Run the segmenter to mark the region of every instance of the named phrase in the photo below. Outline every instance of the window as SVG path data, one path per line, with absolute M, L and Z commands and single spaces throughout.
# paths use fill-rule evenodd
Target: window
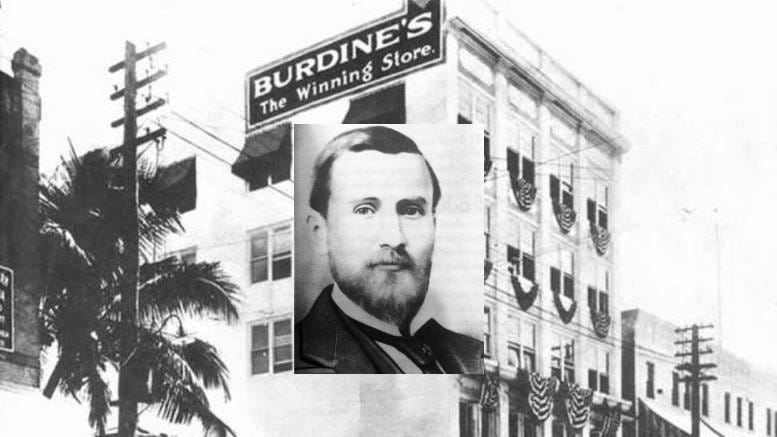
M 575 298 L 574 275 L 574 255 L 571 251 L 561 249 L 559 252 L 558 264 L 561 269 L 550 266 L 550 278 L 551 290 L 556 293 L 560 292 L 568 298 L 574 300 Z
M 553 113 L 552 112 L 549 120 L 551 137 L 569 146 L 575 146 L 576 144 L 577 133 L 573 123 L 562 118 L 563 116 Z
M 251 240 L 251 284 L 269 280 L 276 280 L 290 277 L 292 264 L 291 255 L 291 228 L 289 224 L 285 224 L 274 228 L 266 229 L 252 233 Z
M 536 328 L 534 324 L 510 317 L 510 329 L 508 341 L 508 365 L 519 367 L 528 371 L 532 372 L 536 370 L 535 364 Z
M 754 430 L 754 404 L 752 401 L 748 401 L 748 428 L 750 431 Z
M 535 272 L 535 262 L 534 258 L 535 244 L 535 232 L 526 226 L 522 226 L 519 231 L 519 248 L 507 244 L 507 257 L 508 265 L 512 267 L 513 273 L 519 275 L 528 280 L 534 282 L 536 281 Z
M 491 327 L 491 311 L 489 307 L 484 307 L 485 328 L 484 333 L 484 353 L 487 358 L 491 355 L 491 338 L 492 334 Z
M 686 410 L 690 410 L 691 390 L 691 386 L 690 382 L 686 382 L 684 383 L 683 404 L 683 408 Z
M 476 403 L 470 402 L 463 400 L 459 400 L 459 433 L 460 437 L 477 437 L 477 428 Z
M 292 370 L 292 362 L 291 319 L 282 319 L 270 323 L 253 325 L 251 328 L 251 375 L 270 373 L 271 368 L 273 373 L 278 373 Z
M 599 267 L 594 273 L 594 279 L 589 279 L 588 294 L 588 305 L 591 310 L 609 314 L 609 274 L 607 270 Z
M 511 410 L 509 414 L 508 425 L 508 437 L 537 437 L 537 426 L 533 424 L 531 419 L 525 414 L 519 413 L 513 410 Z M 519 434 L 519 429 L 522 429 L 523 433 Z
M 543 162 L 552 161 L 548 163 L 551 172 L 550 179 L 550 197 L 556 202 L 558 202 L 574 210 L 574 163 L 566 157 L 569 153 L 559 149 L 553 149 L 556 156 Z
M 730 402 L 731 398 L 730 393 L 726 392 L 724 396 L 724 417 L 725 423 L 731 423 L 730 408 Z
M 538 113 L 539 106 L 534 92 L 527 91 L 524 86 L 517 86 L 511 83 L 508 87 L 508 99 L 511 109 L 533 120 L 536 120 Z
M 559 419 L 554 416 L 552 422 L 552 426 L 551 431 L 552 429 L 551 437 L 565 437 L 565 423 L 563 419 Z
M 588 384 L 590 389 L 598 391 L 605 394 L 609 394 L 609 383 L 610 355 L 607 351 L 596 348 L 593 348 L 591 356 L 591 366 L 588 371 Z
M 742 399 L 741 397 L 737 397 L 737 426 L 741 427 L 742 425 Z
M 671 401 L 673 406 L 679 406 L 679 373 L 672 371 L 672 382 Z
M 589 183 L 590 196 L 587 200 L 587 217 L 588 221 L 605 229 L 608 229 L 608 211 L 609 189 L 608 185 L 604 182 L 592 175 L 590 176 L 595 179 Z
M 516 118 L 510 120 L 507 149 L 507 168 L 511 177 L 520 178 L 529 183 L 535 186 L 535 162 L 534 158 L 537 135 L 532 130 L 520 123 Z
M 709 389 L 708 385 L 705 383 L 701 385 L 702 392 L 701 390 L 701 414 L 708 417 L 709 415 L 709 402 L 708 404 Z
M 574 340 L 565 338 L 557 334 L 552 337 L 551 354 L 551 375 L 555 376 L 561 380 L 571 382 L 575 382 L 575 353 Z M 563 373 L 562 371 L 563 364 Z
M 499 418 L 498 409 L 481 409 L 482 420 L 481 423 L 481 433 L 480 437 L 498 437 L 498 432 L 499 428 L 498 426 Z
M 655 368 L 654 363 L 650 362 L 646 362 L 647 377 L 646 382 L 646 396 L 651 399 L 654 399 L 655 395 L 655 387 L 654 374 Z
M 486 259 L 490 259 L 490 246 L 491 240 L 490 242 L 491 219 L 492 218 L 491 211 L 491 207 L 486 205 L 485 210 L 485 217 L 484 215 L 485 223 L 485 255 Z
M 481 92 L 477 90 L 465 80 L 461 79 L 459 85 L 458 124 L 467 124 L 480 123 L 484 125 L 484 159 L 487 164 L 491 161 L 490 144 L 490 133 L 492 129 L 490 122 L 493 109 L 493 102 Z

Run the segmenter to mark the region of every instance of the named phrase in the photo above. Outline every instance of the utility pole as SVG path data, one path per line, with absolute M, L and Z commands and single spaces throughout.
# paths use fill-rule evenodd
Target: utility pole
M 700 356 L 712 353 L 712 351 L 708 346 L 703 350 L 700 349 L 700 344 L 714 340 L 711 338 L 701 338 L 698 332 L 702 329 L 712 328 L 714 325 L 700 325 L 694 324 L 689 327 L 675 329 L 675 332 L 682 335 L 683 339 L 674 342 L 676 345 L 680 345 L 682 350 L 674 355 L 677 357 L 690 357 L 690 362 L 684 362 L 676 366 L 677 370 L 688 373 L 679 379 L 679 382 L 690 383 L 691 389 L 691 417 L 692 421 L 691 432 L 691 437 L 700 437 L 700 422 L 701 418 L 700 409 L 700 382 L 706 381 L 717 380 L 716 376 L 703 373 L 705 370 L 717 367 L 715 363 L 701 363 Z M 691 331 L 691 338 L 686 340 L 684 333 Z M 690 351 L 686 350 L 686 345 L 690 345 Z
M 123 139 L 121 150 L 123 177 L 123 190 L 126 208 L 123 225 L 124 271 L 121 282 L 121 305 L 119 383 L 119 418 L 118 437 L 135 437 L 138 418 L 138 397 L 134 393 L 141 381 L 133 381 L 132 359 L 137 342 L 138 285 L 139 255 L 137 156 L 136 152 L 137 146 L 165 135 L 166 131 L 162 128 L 137 138 L 137 118 L 165 104 L 162 98 L 140 109 L 136 109 L 136 98 L 138 89 L 164 76 L 166 72 L 160 71 L 138 81 L 136 75 L 137 61 L 164 49 L 166 44 L 162 43 L 136 53 L 135 45 L 128 41 L 125 46 L 124 60 L 110 67 L 109 72 L 113 73 L 124 69 L 124 88 L 111 94 L 111 100 L 124 99 L 124 117 L 111 123 L 112 127 L 124 126 Z

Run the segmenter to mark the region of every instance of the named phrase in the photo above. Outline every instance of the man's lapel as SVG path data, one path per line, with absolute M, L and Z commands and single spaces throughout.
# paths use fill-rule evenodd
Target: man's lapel
M 303 342 L 300 349 L 303 360 L 332 369 L 337 373 L 402 373 L 396 365 L 377 345 L 362 334 L 336 306 L 331 298 L 332 287 L 330 284 L 319 296 L 308 314 L 300 324 L 299 341 Z

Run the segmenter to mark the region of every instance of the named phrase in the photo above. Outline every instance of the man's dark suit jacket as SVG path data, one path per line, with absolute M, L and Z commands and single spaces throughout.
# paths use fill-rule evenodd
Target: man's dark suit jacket
M 357 329 L 351 320 L 338 309 L 331 297 L 332 284 L 324 289 L 305 318 L 295 326 L 295 373 L 403 373 L 400 369 L 381 347 Z M 414 337 L 428 345 L 431 349 L 437 362 L 447 374 L 483 374 L 483 342 L 447 329 L 431 319 L 418 330 Z

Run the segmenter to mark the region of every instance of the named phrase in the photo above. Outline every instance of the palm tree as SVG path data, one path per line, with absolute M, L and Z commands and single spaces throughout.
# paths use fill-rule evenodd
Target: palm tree
M 120 368 L 131 373 L 139 388 L 132 398 L 156 408 L 158 415 L 171 422 L 188 424 L 196 417 L 208 435 L 235 435 L 231 428 L 211 411 L 205 390 L 218 389 L 229 399 L 228 370 L 212 344 L 187 335 L 183 321 L 192 317 L 208 317 L 232 323 L 237 320 L 238 289 L 224 273 L 218 263 L 201 262 L 186 264 L 173 257 L 155 261 L 153 254 L 165 237 L 183 231 L 175 196 L 165 190 L 163 178 L 155 166 L 143 161 L 138 165 L 140 262 L 139 279 L 138 343 L 124 364 L 119 359 L 119 335 L 121 331 L 120 292 L 124 260 L 122 234 L 123 197 L 120 175 L 121 159 L 103 148 L 78 157 L 71 147 L 71 157 L 63 160 L 60 173 L 40 183 L 43 249 L 45 270 L 45 288 L 40 307 L 43 342 L 57 351 L 57 362 L 43 392 L 50 397 L 57 388 L 77 399 L 84 396 L 89 402 L 89 422 L 99 435 L 104 435 L 111 404 L 111 394 L 105 374 Z

